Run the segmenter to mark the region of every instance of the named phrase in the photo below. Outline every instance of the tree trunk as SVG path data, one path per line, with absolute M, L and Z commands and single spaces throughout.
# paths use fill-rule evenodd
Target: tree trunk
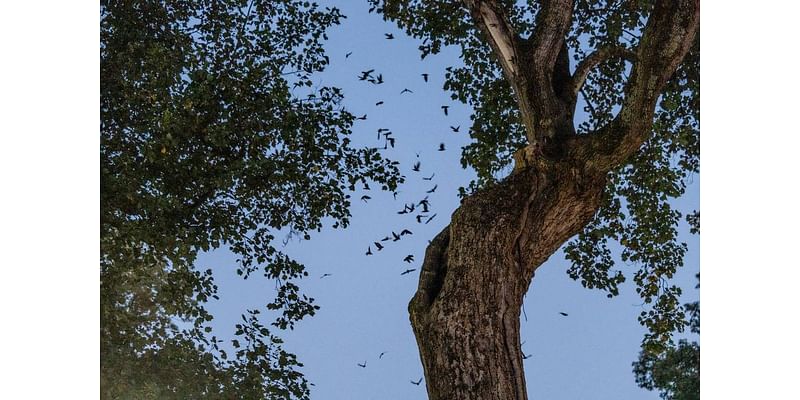
M 453 214 L 451 223 L 431 243 L 426 252 L 417 293 L 409 304 L 410 318 L 420 351 L 430 400 L 451 399 L 527 399 L 520 341 L 520 312 L 523 299 L 537 267 L 589 221 L 598 208 L 605 181 L 604 175 L 588 176 L 568 167 L 553 168 L 529 167 L 515 172 L 511 177 L 464 200 L 460 208 Z

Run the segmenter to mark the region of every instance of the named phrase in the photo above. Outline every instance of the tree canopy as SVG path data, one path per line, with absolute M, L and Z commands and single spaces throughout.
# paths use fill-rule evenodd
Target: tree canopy
M 302 365 L 292 354 L 285 352 L 273 328 L 286 329 L 317 310 L 314 299 L 302 293 L 294 281 L 306 275 L 304 268 L 273 245 L 279 233 L 307 238 L 325 224 L 335 227 L 348 226 L 350 192 L 358 182 L 372 182 L 393 191 L 401 180 L 396 164 L 381 157 L 374 149 L 355 148 L 348 137 L 355 117 L 341 106 L 342 94 L 337 87 L 312 87 L 311 75 L 325 68 L 328 62 L 323 46 L 327 30 L 345 18 L 338 10 L 299 0 L 263 1 L 107 1 L 101 8 L 101 124 L 101 242 L 100 265 L 101 291 L 101 391 L 104 398 L 308 398 L 308 384 L 296 368 Z M 246 278 L 257 271 L 278 284 L 274 299 L 266 307 L 272 320 L 263 320 L 259 309 L 244 312 L 233 342 L 235 354 L 226 354 L 207 324 L 213 317 L 203 305 L 217 294 L 211 270 L 197 271 L 194 265 L 198 253 L 228 246 L 239 258 L 238 273 Z

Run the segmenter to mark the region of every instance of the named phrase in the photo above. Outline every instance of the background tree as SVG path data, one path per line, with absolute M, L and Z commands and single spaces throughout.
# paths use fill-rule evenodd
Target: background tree
M 700 345 L 695 341 L 690 342 L 682 338 L 676 345 L 669 346 L 660 355 L 645 351 L 641 352 L 638 360 L 632 364 L 637 383 L 640 387 L 650 390 L 658 390 L 663 399 L 676 400 L 700 400 Z M 700 305 L 698 301 L 684 305 L 689 314 L 688 324 L 692 333 L 700 335 Z M 699 282 L 696 288 L 699 288 Z
M 294 281 L 306 275 L 304 268 L 272 245 L 279 231 L 306 238 L 327 220 L 335 227 L 348 226 L 349 193 L 357 183 L 373 182 L 390 191 L 401 181 L 395 164 L 382 158 L 374 149 L 353 148 L 348 137 L 354 116 L 341 107 L 342 92 L 334 87 L 312 87 L 311 76 L 329 63 L 322 46 L 328 28 L 341 22 L 343 17 L 336 8 L 321 8 L 313 3 L 292 0 L 266 1 L 107 1 L 101 8 L 101 239 L 100 248 L 101 308 L 101 393 L 103 398 L 308 398 L 307 382 L 296 367 L 303 365 L 282 347 L 272 328 L 286 329 L 318 308 L 312 298 L 302 294 Z M 259 309 L 244 312 L 232 343 L 235 354 L 227 354 L 207 324 L 212 318 L 203 305 L 217 294 L 211 271 L 197 271 L 193 264 L 199 252 L 227 246 L 239 256 L 238 273 L 245 278 L 258 271 L 276 283 L 276 297 L 266 306 L 274 320 L 261 321 Z
M 474 107 L 471 145 L 464 149 L 462 165 L 475 167 L 479 179 L 463 190 L 464 200 L 447 227 L 428 246 L 417 291 L 408 308 L 421 354 L 430 398 L 526 399 L 519 331 L 520 306 L 537 267 L 574 235 L 579 235 L 565 247 L 571 276 L 587 287 L 603 290 L 612 298 L 627 274 L 613 268 L 615 261 L 608 242 L 617 242 L 624 248 L 618 258 L 639 267 L 630 273 L 644 302 L 650 306 L 638 318 L 649 330 L 643 341 L 644 351 L 655 355 L 669 346 L 672 332 L 683 330 L 684 312 L 679 302 L 680 288 L 670 282 L 687 248 L 677 241 L 676 227 L 682 216 L 667 203 L 684 192 L 686 175 L 699 171 L 699 1 L 558 1 L 527 2 L 466 0 L 370 0 L 374 9 L 421 41 L 422 57 L 438 52 L 444 45 L 459 45 L 465 66 L 448 68 L 445 86 L 455 98 Z M 575 125 L 575 109 L 580 103 L 590 115 L 589 121 Z M 506 169 L 514 159 L 513 172 Z

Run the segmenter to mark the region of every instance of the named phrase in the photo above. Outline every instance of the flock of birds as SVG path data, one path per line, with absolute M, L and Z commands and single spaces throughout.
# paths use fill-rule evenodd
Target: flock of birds
M 439 184 L 435 184 L 426 192 L 426 196 L 422 199 L 403 204 L 403 208 L 396 214 L 413 216 L 417 224 L 429 224 L 438 214 L 431 212 L 431 203 L 428 195 L 436 192 Z M 367 248 L 365 255 L 371 256 L 382 250 L 391 243 L 400 241 L 405 236 L 414 235 L 411 230 L 404 228 L 397 232 L 393 231 L 382 238 L 374 241 Z M 386 83 L 383 74 L 378 72 L 374 69 L 362 70 L 358 76 L 358 80 L 375 85 L 380 85 Z M 387 128 L 378 128 L 377 133 L 377 140 L 383 140 L 383 147 L 375 147 L 376 150 L 395 148 L 396 140 L 393 132 Z M 417 152 L 416 156 L 418 160 L 412 165 L 412 171 L 418 173 L 422 172 L 422 165 Z M 401 260 L 406 263 L 411 264 L 415 261 L 414 254 L 408 254 Z M 450 125 L 450 130 L 454 133 L 460 133 L 461 125 Z M 433 181 L 436 174 L 432 172 L 430 176 L 422 176 L 422 181 Z M 417 268 L 407 268 L 399 274 L 402 276 L 414 272 Z M 449 105 L 442 105 L 441 110 L 445 116 L 449 116 Z M 533 354 L 526 354 L 522 349 L 523 341 L 520 347 L 523 360 L 531 358 Z M 430 73 L 420 73 L 424 83 L 429 82 Z M 411 384 L 419 386 L 423 380 L 423 376 L 416 380 L 408 380 Z M 399 95 L 412 94 L 415 92 L 408 88 L 403 88 Z M 443 142 L 438 145 L 437 151 L 442 152 L 446 151 L 446 146 Z M 366 203 L 373 198 L 365 194 L 359 198 Z M 357 367 L 367 368 L 367 359 L 362 362 L 356 363 Z M 388 351 L 383 351 L 378 355 L 378 360 L 382 360 Z M 394 40 L 394 35 L 386 32 L 385 39 Z M 366 120 L 368 115 L 364 114 L 355 118 L 359 120 Z M 386 103 L 382 100 L 375 102 L 376 107 L 381 106 Z M 332 276 L 332 273 L 325 273 L 319 279 Z M 370 190 L 369 186 L 365 181 L 363 190 Z M 354 52 L 345 53 L 345 59 L 349 58 Z M 397 200 L 398 191 L 394 191 L 392 197 Z M 559 311 L 560 316 L 567 317 L 567 313 Z

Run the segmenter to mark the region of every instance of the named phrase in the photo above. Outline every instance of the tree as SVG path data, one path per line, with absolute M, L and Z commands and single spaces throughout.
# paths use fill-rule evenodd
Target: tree
M 373 149 L 353 148 L 348 137 L 355 117 L 341 106 L 342 93 L 335 87 L 312 88 L 311 74 L 322 70 L 328 62 L 322 46 L 327 30 L 344 18 L 337 9 L 297 0 L 261 2 L 244 1 L 151 0 L 147 1 L 106 1 L 101 7 L 101 121 L 101 230 L 100 255 L 101 305 L 101 396 L 106 399 L 178 398 L 308 398 L 308 384 L 296 367 L 303 365 L 284 349 L 271 328 L 292 329 L 295 322 L 315 312 L 314 299 L 302 294 L 294 281 L 306 275 L 305 268 L 272 246 L 279 231 L 306 238 L 328 220 L 335 228 L 348 226 L 349 193 L 358 182 L 374 182 L 390 191 L 402 180 L 394 163 L 384 159 Z M 211 270 L 199 272 L 193 264 L 199 252 L 226 246 L 239 256 L 238 273 L 245 278 L 259 271 L 277 284 L 276 296 L 267 306 L 275 320 L 263 322 L 258 309 L 245 312 L 232 343 L 235 353 L 229 356 L 207 323 L 213 318 L 203 305 L 217 294 Z
M 635 375 L 637 384 L 641 387 L 650 390 L 658 389 L 662 398 L 670 400 L 700 400 L 700 348 L 697 342 L 691 342 L 682 338 L 676 345 L 666 348 L 662 354 L 655 354 L 651 352 L 642 351 L 637 361 L 633 363 L 633 371 Z M 692 333 L 700 335 L 700 308 L 699 301 L 684 305 L 689 312 L 688 324 Z M 699 289 L 699 284 L 695 287 Z
M 448 45 L 460 46 L 464 66 L 448 67 L 445 86 L 455 98 L 474 107 L 471 135 L 476 142 L 463 150 L 462 165 L 475 167 L 479 179 L 462 191 L 463 201 L 450 223 L 427 247 L 417 292 L 409 304 L 410 317 L 422 359 L 430 399 L 526 399 L 519 331 L 520 308 L 536 269 L 569 239 L 577 235 L 564 249 L 572 264 L 567 273 L 587 287 L 603 290 L 612 298 L 627 275 L 616 269 L 609 242 L 618 242 L 623 248 L 620 258 L 639 267 L 631 273 L 639 294 L 650 307 L 638 319 L 649 331 L 643 341 L 644 351 L 656 355 L 671 343 L 671 334 L 682 329 L 685 315 L 678 300 L 681 290 L 669 281 L 681 263 L 687 246 L 678 242 L 676 227 L 682 217 L 667 201 L 684 193 L 684 177 L 699 170 L 699 1 L 590 1 L 551 0 L 524 2 L 493 0 L 370 0 L 372 8 L 419 40 L 422 58 Z M 575 125 L 577 105 L 583 104 L 589 120 Z M 501 175 L 514 160 L 510 176 Z

